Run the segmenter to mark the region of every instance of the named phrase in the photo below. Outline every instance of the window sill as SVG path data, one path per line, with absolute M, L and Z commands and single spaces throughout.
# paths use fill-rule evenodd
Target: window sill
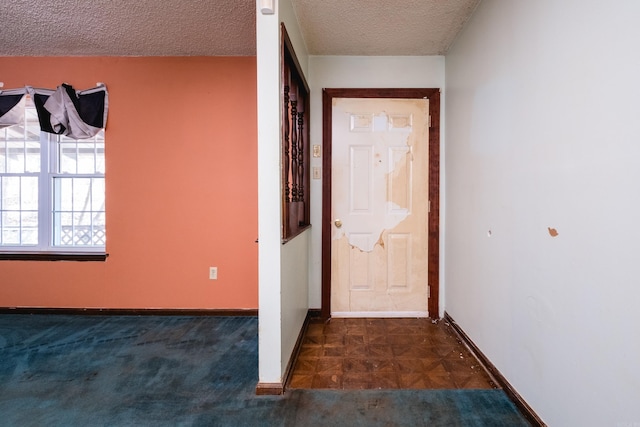
M 282 239 L 282 243 L 283 245 L 294 239 L 296 237 L 301 234 L 308 229 L 311 228 L 311 224 L 306 224 L 308 225 L 301 225 L 296 231 L 286 238 Z
M 104 262 L 109 255 L 106 253 L 58 253 L 36 252 L 20 252 L 4 253 L 0 252 L 0 261 L 4 260 L 23 261 L 95 261 Z

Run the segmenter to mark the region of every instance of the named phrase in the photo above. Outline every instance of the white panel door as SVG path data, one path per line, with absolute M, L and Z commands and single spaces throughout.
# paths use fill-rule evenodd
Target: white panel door
M 332 242 L 331 297 L 332 317 L 427 316 L 428 278 L 428 103 L 428 99 L 394 99 L 334 98 L 332 110 Z

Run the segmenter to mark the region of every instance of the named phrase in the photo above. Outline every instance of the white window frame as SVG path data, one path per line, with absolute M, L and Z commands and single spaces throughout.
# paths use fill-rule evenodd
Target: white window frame
M 15 254 L 44 254 L 59 255 L 72 254 L 83 255 L 106 254 L 106 240 L 104 245 L 71 245 L 55 244 L 55 238 L 56 228 L 54 224 L 55 188 L 55 178 L 104 178 L 105 174 L 94 169 L 94 173 L 61 173 L 59 166 L 62 144 L 74 141 L 70 140 L 61 142 L 60 136 L 40 131 L 40 172 L 6 173 L 0 174 L 4 176 L 32 176 L 37 174 L 38 178 L 38 243 L 34 245 L 0 245 L 0 256 Z M 75 140 L 79 142 L 95 142 L 94 138 L 86 140 Z M 30 101 L 26 108 L 36 110 Z M 60 224 L 58 232 L 63 228 Z M 26 113 L 25 115 L 25 130 L 26 128 Z

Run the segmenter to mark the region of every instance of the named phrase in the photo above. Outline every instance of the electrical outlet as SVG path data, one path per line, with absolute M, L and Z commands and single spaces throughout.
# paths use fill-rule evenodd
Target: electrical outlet
M 209 272 L 209 279 L 212 280 L 217 280 L 218 276 L 218 271 L 217 267 L 210 267 Z

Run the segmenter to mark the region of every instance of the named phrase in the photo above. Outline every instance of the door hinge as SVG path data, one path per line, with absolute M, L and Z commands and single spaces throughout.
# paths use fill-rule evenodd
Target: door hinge
M 432 122 L 431 115 L 429 115 L 428 118 L 428 127 L 430 128 L 432 126 Z
M 431 288 L 428 284 L 427 288 L 428 298 L 431 298 Z
M 428 213 L 432 212 L 431 211 L 431 202 L 429 199 L 428 204 Z

